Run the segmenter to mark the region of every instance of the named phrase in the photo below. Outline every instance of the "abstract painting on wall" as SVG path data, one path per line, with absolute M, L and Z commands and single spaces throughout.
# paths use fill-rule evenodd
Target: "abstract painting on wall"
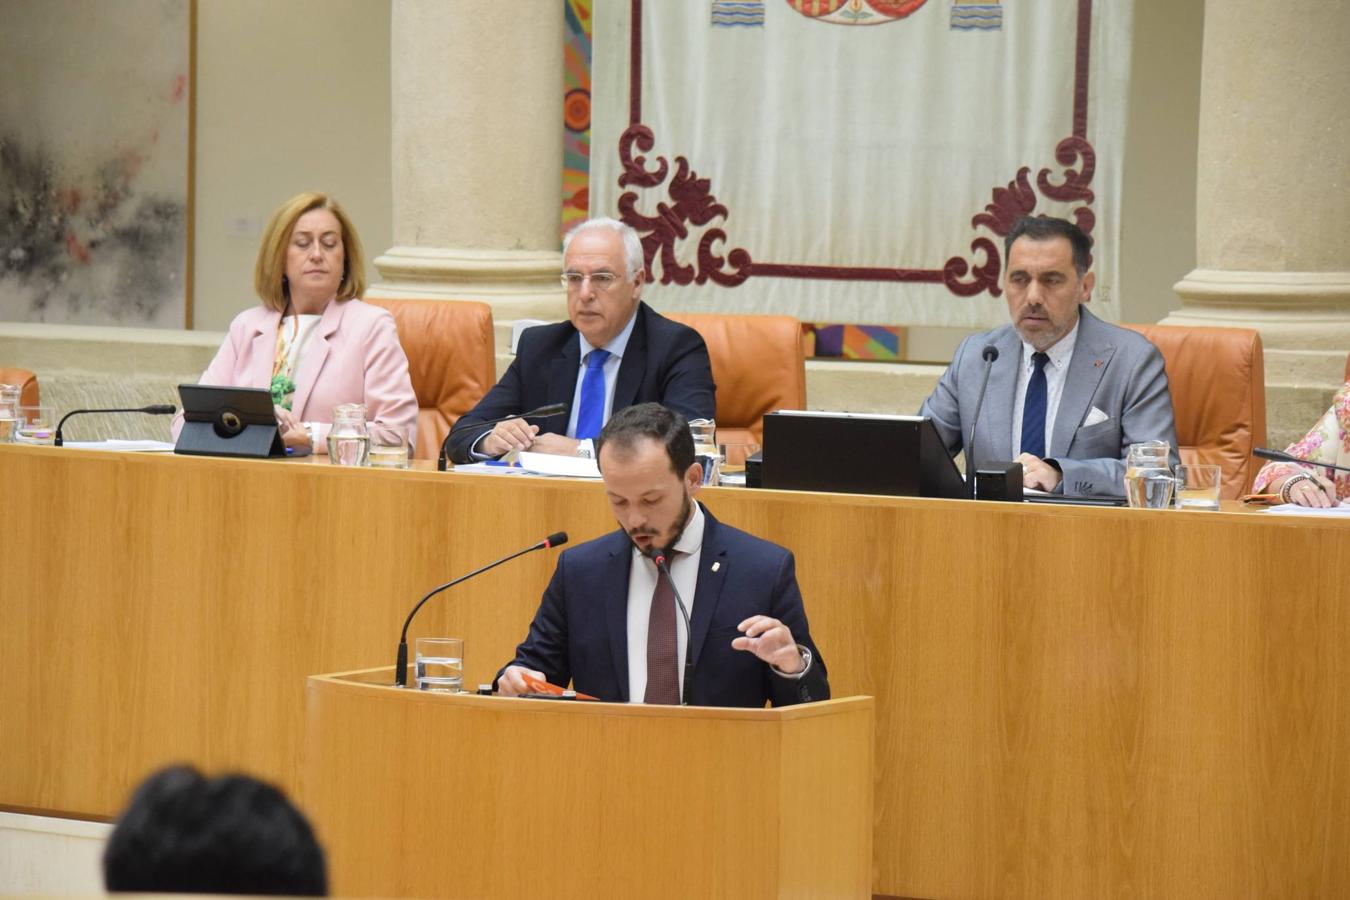
M 192 0 L 121 0 L 113 5 L 76 0 L 5 0 L 0 56 L 5 62 L 0 84 L 0 320 L 8 321 L 181 328 L 190 323 L 190 203 Z

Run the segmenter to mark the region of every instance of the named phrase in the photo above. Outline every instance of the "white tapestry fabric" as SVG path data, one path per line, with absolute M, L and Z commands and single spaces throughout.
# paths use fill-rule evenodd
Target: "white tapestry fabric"
M 1075 220 L 1094 238 L 1095 313 L 1118 321 L 1117 282 L 1121 183 L 1133 0 L 1017 0 L 976 3 L 959 0 L 596 0 L 593 18 L 591 215 L 616 215 L 642 232 L 654 289 L 645 295 L 661 308 L 790 314 L 807 321 L 990 328 L 1008 320 L 1002 291 L 1003 235 L 1021 214 L 1050 214 Z

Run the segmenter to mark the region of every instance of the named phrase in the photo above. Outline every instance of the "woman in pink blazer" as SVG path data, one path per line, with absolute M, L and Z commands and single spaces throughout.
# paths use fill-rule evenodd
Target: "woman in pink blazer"
M 254 273 L 255 289 L 263 304 L 240 313 L 231 324 L 227 338 L 198 383 L 202 384 L 270 389 L 283 440 L 288 447 L 324 448 L 334 406 L 346 403 L 364 403 L 371 428 L 391 425 L 403 428 L 410 446 L 415 446 L 418 407 L 410 379 L 407 358 L 400 344 L 392 314 L 359 300 L 365 289 L 364 258 L 359 237 L 348 217 L 335 200 L 321 193 L 303 193 L 286 202 L 271 216 L 263 236 Z M 181 413 L 172 427 L 176 439 L 182 423 Z

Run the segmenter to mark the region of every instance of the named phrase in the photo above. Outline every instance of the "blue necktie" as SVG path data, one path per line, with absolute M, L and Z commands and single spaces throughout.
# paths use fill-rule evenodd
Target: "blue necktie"
M 605 395 L 604 363 L 611 356 L 610 352 L 602 349 L 594 349 L 588 355 L 586 361 L 586 371 L 583 379 L 576 428 L 576 438 L 580 440 L 593 439 L 597 437 L 603 426 Z
M 1049 359 L 1047 353 L 1037 352 L 1032 354 L 1032 361 L 1035 367 L 1026 389 L 1022 422 L 1021 451 L 1042 459 L 1045 455 L 1045 432 L 1047 405 L 1047 381 L 1044 368 Z

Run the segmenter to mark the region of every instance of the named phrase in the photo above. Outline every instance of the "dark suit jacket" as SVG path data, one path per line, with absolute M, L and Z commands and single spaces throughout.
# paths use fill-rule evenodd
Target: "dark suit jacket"
M 692 615 L 689 663 L 693 668 L 688 695 L 690 705 L 760 707 L 770 700 L 776 706 L 830 698 L 825 665 L 811 638 L 790 551 L 718 522 L 704 507 L 705 528 Z M 552 684 L 565 687 L 570 681 L 578 691 L 612 702 L 628 702 L 627 596 L 633 543 L 621 529 L 562 553 L 525 641 L 517 648 L 513 664 L 541 671 Z M 787 625 L 797 643 L 810 648 L 814 658 L 809 671 L 799 680 L 784 679 L 751 653 L 730 647 L 740 622 L 756 613 L 772 616 Z
M 658 402 L 690 418 L 715 418 L 715 390 L 708 353 L 702 337 L 693 329 L 665 318 L 640 301 L 636 321 L 618 370 L 612 411 L 645 402 Z M 485 429 L 472 426 L 558 402 L 572 406 L 580 363 L 580 345 L 576 328 L 567 321 L 530 328 L 521 333 L 516 356 L 506 373 L 472 410 L 458 420 L 449 438 L 449 454 L 454 463 L 471 462 L 470 448 Z M 531 421 L 544 433 L 565 433 L 569 417 L 565 414 Z

